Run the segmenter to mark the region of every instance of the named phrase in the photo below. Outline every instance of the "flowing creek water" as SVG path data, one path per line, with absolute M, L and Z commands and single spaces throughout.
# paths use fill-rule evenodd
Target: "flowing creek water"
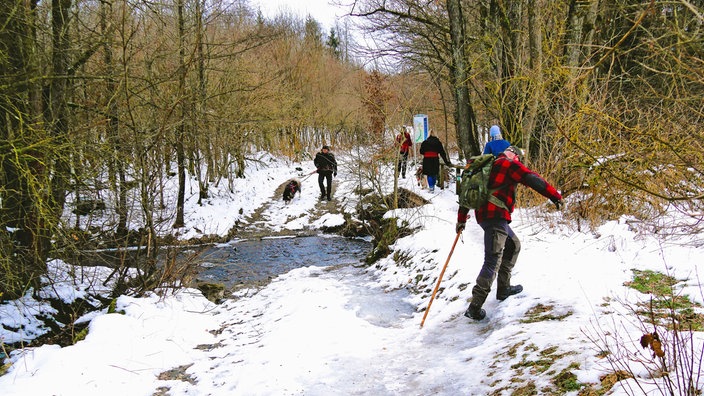
M 229 290 L 240 285 L 259 284 L 265 283 L 277 276 L 296 268 L 311 266 L 340 266 L 361 264 L 373 246 L 368 240 L 346 238 L 333 236 L 308 236 L 304 237 L 283 237 L 236 241 L 207 248 L 200 256 L 202 263 L 198 278 L 205 281 L 223 284 Z
M 372 244 L 367 240 L 328 236 L 308 236 L 304 237 L 269 238 L 232 242 L 208 248 L 201 256 L 202 264 L 198 279 L 205 281 L 223 284 L 226 288 L 232 290 L 241 286 L 264 285 L 273 278 L 297 268 L 311 266 L 335 266 L 334 270 L 323 275 L 333 277 L 349 288 L 351 297 L 347 305 L 359 317 L 376 326 L 393 327 L 400 325 L 400 319 L 412 317 L 415 307 L 406 301 L 409 292 L 404 289 L 389 291 L 374 286 L 370 275 L 365 273 L 363 269 L 357 267 L 372 249 Z

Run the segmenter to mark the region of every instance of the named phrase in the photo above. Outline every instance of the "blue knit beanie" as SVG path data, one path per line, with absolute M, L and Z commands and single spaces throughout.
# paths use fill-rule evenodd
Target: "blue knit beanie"
M 501 132 L 499 126 L 495 125 L 492 125 L 490 129 L 490 136 L 491 138 L 495 138 L 501 136 Z

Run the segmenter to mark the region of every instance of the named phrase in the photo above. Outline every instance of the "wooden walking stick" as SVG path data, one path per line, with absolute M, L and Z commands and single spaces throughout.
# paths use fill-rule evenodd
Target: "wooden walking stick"
M 429 302 L 421 322 L 420 327 L 422 328 L 429 311 L 432 303 L 437 292 L 439 288 L 445 271 L 447 267 L 456 245 L 461 234 L 461 232 L 458 232 L 455 239 L 446 261 L 439 276 L 437 283 L 433 291 Z

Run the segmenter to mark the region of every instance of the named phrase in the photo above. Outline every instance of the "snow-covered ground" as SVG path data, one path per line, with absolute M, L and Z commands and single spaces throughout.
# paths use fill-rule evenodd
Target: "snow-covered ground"
M 626 219 L 609 222 L 594 232 L 576 233 L 549 204 L 529 210 L 517 209 L 512 226 L 523 243 L 512 281 L 524 285 L 524 292 L 499 303 L 491 294 L 484 307 L 488 317 L 479 323 L 463 317 L 483 257 L 482 230 L 471 219 L 448 260 L 453 243 L 457 204 L 454 187 L 432 193 L 417 186 L 413 177 L 401 180 L 402 186 L 430 200 L 430 205 L 387 213 L 418 231 L 395 242 L 392 254 L 367 268 L 305 267 L 283 274 L 261 290 L 241 290 L 218 306 L 208 301 L 197 290 L 187 289 L 165 296 L 119 297 L 115 313 L 99 312 L 83 319 L 91 321 L 86 339 L 64 349 L 51 345 L 15 351 L 4 361 L 12 366 L 0 380 L 0 395 L 465 395 L 510 394 L 520 388 L 530 394 L 578 394 L 557 387 L 553 382 L 562 373 L 573 373 L 575 382 L 598 387 L 601 376 L 612 371 L 598 346 L 588 340 L 605 334 L 642 363 L 633 368 L 645 377 L 615 386 L 611 394 L 658 394 L 644 370 L 659 363 L 638 344 L 642 334 L 651 330 L 627 312 L 634 302 L 649 298 L 622 284 L 632 279 L 632 269 L 662 271 L 682 280 L 683 292 L 696 302 L 703 302 L 698 276 L 704 253 L 697 235 L 669 241 L 637 233 Z M 328 203 L 318 201 L 316 174 L 304 181 L 302 194 L 286 206 L 272 192 L 290 177 L 305 175 L 313 169 L 312 162 L 300 163 L 271 159 L 266 166 L 250 167 L 246 179 L 236 181 L 236 192 L 215 191 L 203 207 L 195 206 L 196 192 L 187 200 L 187 228 L 182 237 L 206 232 L 224 234 L 236 222 L 270 201 L 266 219 L 271 229 L 301 229 L 342 223 L 341 214 L 324 216 L 309 225 L 309 214 Z M 51 309 L 28 298 L 0 306 L 0 341 L 8 343 L 40 331 L 30 314 Z M 346 211 L 353 212 L 356 176 L 342 165 L 336 183 L 335 201 Z M 447 271 L 422 329 L 421 322 L 437 278 L 447 261 Z M 88 286 L 68 284 L 53 289 L 69 301 Z M 685 221 L 674 214 L 668 221 Z M 693 338 L 700 352 L 698 332 Z M 55 271 L 65 270 L 58 262 Z

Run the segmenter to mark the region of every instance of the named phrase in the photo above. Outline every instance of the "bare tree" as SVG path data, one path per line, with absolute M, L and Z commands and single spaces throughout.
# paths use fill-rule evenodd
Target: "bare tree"
M 470 45 L 466 32 L 467 23 L 463 11 L 463 6 L 459 0 L 449 0 L 445 5 L 438 2 L 421 2 L 409 0 L 380 1 L 375 0 L 356 1 L 351 15 L 366 19 L 367 33 L 375 37 L 375 45 L 374 56 L 397 61 L 399 69 L 412 68 L 424 71 L 430 75 L 429 81 L 444 82 L 435 85 L 443 98 L 442 92 L 445 85 L 451 93 L 452 103 L 448 107 L 444 103 L 439 106 L 452 108 L 456 140 L 462 154 L 466 157 L 477 154 L 480 150 L 475 114 L 469 90 L 471 68 L 466 50 Z
M 449 18 L 452 58 L 451 69 L 452 83 L 456 109 L 455 114 L 456 119 L 457 139 L 460 146 L 466 157 L 481 154 L 481 149 L 479 145 L 475 118 L 469 95 L 469 90 L 467 84 L 469 80 L 470 70 L 467 63 L 465 21 L 462 10 L 461 0 L 447 0 L 447 11 Z
M 56 222 L 56 213 L 49 204 L 50 196 L 42 186 L 50 185 L 49 178 L 51 169 L 47 166 L 49 149 L 47 135 L 42 126 L 41 78 L 36 30 L 37 26 L 37 2 L 5 1 L 0 4 L 0 45 L 5 56 L 0 63 L 0 74 L 5 82 L 0 92 L 0 145 L 4 147 L 0 163 L 0 200 L 1 204 L 0 217 L 3 260 L 0 269 L 0 292 L 4 291 L 2 298 L 14 298 L 25 292 L 26 285 L 38 285 L 40 275 L 45 272 L 52 224 Z
M 184 6 L 184 0 L 177 0 L 178 48 L 178 72 L 177 70 L 178 81 L 177 100 L 179 101 L 180 115 L 176 128 L 177 129 L 175 142 L 175 146 L 177 158 L 178 180 L 178 190 L 176 208 L 176 218 L 172 228 L 180 228 L 184 226 L 184 208 L 185 194 L 186 172 L 186 155 L 185 150 L 186 127 L 187 123 L 186 118 L 188 114 L 186 108 L 188 104 L 185 93 L 186 89 L 186 78 L 187 72 L 185 56 L 185 33 Z

